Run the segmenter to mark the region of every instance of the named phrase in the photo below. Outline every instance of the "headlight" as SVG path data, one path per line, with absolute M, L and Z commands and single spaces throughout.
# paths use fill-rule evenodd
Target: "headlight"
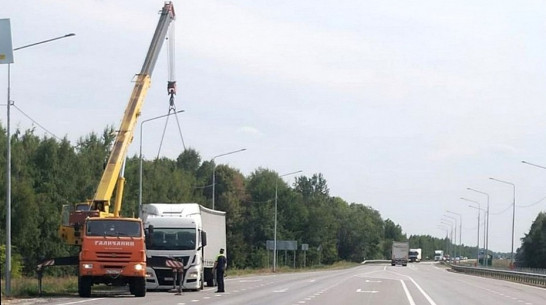
M 89 263 L 84 263 L 86 264 L 82 264 L 83 269 L 91 269 L 93 268 L 93 264 Z
M 136 268 L 134 269 L 138 271 L 143 270 L 143 266 L 141 264 L 137 264 L 133 267 Z
M 196 278 L 198 277 L 198 273 L 196 272 L 190 272 L 188 275 L 189 278 Z

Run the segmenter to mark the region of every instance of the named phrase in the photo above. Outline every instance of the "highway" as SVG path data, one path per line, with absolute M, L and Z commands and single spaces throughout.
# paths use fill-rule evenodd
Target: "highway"
M 236 277 L 226 277 L 226 293 L 215 293 L 215 289 L 211 287 L 198 292 L 183 292 L 181 296 L 166 292 L 148 292 L 145 298 L 136 298 L 127 294 L 108 294 L 94 292 L 92 297 L 88 299 L 76 297 L 40 299 L 29 300 L 19 305 L 38 304 L 72 305 L 79 304 L 110 304 L 185 305 L 189 304 L 256 305 L 328 304 L 343 305 L 359 304 L 390 305 L 394 304 L 423 305 L 453 305 L 457 304 L 472 305 L 522 305 L 540 305 L 546 302 L 546 289 L 503 281 L 455 273 L 438 264 L 423 262 L 410 264 L 406 267 L 385 265 L 364 265 L 349 269 L 321 271 L 288 273 L 258 276 Z

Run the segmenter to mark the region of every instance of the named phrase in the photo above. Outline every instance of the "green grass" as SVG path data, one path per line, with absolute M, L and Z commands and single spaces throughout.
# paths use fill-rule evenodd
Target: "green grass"
M 72 295 L 77 293 L 77 276 L 70 276 L 68 277 L 44 277 L 42 281 L 42 288 L 43 292 L 42 296 Z M 21 298 L 28 297 L 36 297 L 40 295 L 39 287 L 37 278 L 20 277 L 22 278 L 13 278 L 11 281 L 11 297 Z M 6 295 L 4 293 L 5 285 L 2 285 L 2 301 Z
M 77 277 L 73 276 L 57 277 L 45 276 L 42 281 L 42 296 L 70 296 L 77 295 L 78 290 L 77 285 Z M 36 297 L 40 296 L 38 281 L 36 278 L 21 277 L 19 278 L 12 278 L 11 283 L 11 291 L 10 298 L 17 298 Z M 317 270 L 342 269 L 358 266 L 358 263 L 346 262 L 342 261 L 329 265 L 320 265 L 294 269 L 287 266 L 280 266 L 276 269 L 276 273 L 282 273 L 301 272 Z M 272 268 L 250 269 L 227 269 L 227 276 L 243 276 L 252 275 L 273 274 Z M 5 285 L 2 285 L 2 300 L 6 299 L 4 293 Z

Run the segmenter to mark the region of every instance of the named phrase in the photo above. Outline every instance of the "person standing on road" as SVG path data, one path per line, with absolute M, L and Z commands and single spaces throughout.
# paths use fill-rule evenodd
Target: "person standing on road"
M 214 264 L 214 268 L 216 272 L 217 282 L 218 288 L 216 292 L 225 292 L 224 285 L 224 278 L 225 270 L 227 266 L 227 260 L 224 254 L 224 249 L 220 249 L 220 253 L 218 255 Z

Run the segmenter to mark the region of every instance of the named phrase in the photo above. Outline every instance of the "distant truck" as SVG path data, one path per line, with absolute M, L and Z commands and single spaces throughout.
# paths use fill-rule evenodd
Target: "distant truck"
M 410 262 L 420 262 L 421 260 L 422 253 L 422 249 L 420 248 L 416 248 L 414 249 L 410 249 L 409 251 L 409 255 L 408 257 Z
M 203 289 L 205 281 L 209 287 L 215 285 L 213 270 L 214 262 L 221 248 L 225 249 L 227 256 L 226 239 L 226 231 L 225 212 L 209 209 L 196 203 L 151 203 L 142 205 L 141 218 L 147 233 L 146 252 L 148 260 L 166 257 L 184 262 L 184 277 L 183 288 L 191 290 Z M 173 288 L 175 279 L 172 269 L 164 267 L 147 267 L 146 289 L 151 290 L 163 290 Z
M 393 242 L 392 247 L 391 265 L 393 266 L 398 265 L 407 266 L 409 250 L 409 242 Z
M 435 250 L 434 260 L 437 261 L 443 261 L 444 257 L 444 251 L 442 250 Z

